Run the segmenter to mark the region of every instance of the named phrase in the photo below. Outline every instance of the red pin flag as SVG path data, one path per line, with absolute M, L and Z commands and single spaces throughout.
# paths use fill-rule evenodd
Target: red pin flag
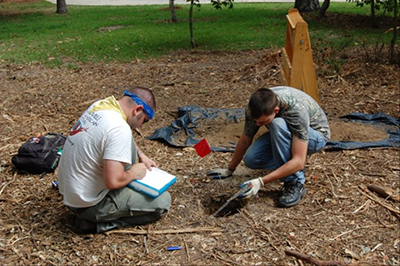
M 202 157 L 206 156 L 206 155 L 211 153 L 212 151 L 206 139 L 203 139 L 195 145 L 194 146 L 195 150 L 197 151 L 198 155 Z

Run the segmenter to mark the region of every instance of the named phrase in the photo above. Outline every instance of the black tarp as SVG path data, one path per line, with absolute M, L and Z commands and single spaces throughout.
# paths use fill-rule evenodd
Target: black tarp
M 146 139 L 155 140 L 163 140 L 175 147 L 183 147 L 192 146 L 198 143 L 203 138 L 200 136 L 195 136 L 194 129 L 202 126 L 201 121 L 205 119 L 223 119 L 229 122 L 236 123 L 245 117 L 244 109 L 238 109 L 204 108 L 197 106 L 186 106 L 178 108 L 178 118 L 172 122 L 170 126 L 158 129 L 150 136 Z M 399 120 L 395 118 L 382 113 L 368 114 L 355 112 L 338 118 L 345 120 L 372 124 L 377 126 L 384 127 L 389 136 L 388 138 L 380 141 L 357 142 L 351 141 L 328 141 L 325 149 L 336 150 L 347 150 L 380 147 L 400 147 Z M 237 143 L 229 143 L 229 145 L 218 147 L 211 147 L 212 150 L 218 152 L 233 152 Z M 186 138 L 182 141 L 182 135 Z M 180 136 L 178 142 L 178 134 Z

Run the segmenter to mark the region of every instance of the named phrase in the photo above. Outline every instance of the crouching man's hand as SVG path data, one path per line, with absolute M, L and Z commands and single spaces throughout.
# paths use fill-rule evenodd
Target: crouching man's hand
M 244 182 L 240 187 L 244 187 L 246 184 L 251 183 L 251 188 L 242 194 L 241 197 L 247 198 L 253 196 L 257 195 L 257 194 L 260 189 L 264 184 L 261 177 L 259 177 L 259 178 Z
M 207 176 L 209 176 L 213 179 L 224 179 L 232 176 L 232 175 L 234 171 L 227 169 L 215 169 L 207 172 Z

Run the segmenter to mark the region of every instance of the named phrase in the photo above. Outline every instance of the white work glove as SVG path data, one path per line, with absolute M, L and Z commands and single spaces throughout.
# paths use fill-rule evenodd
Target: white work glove
M 242 194 L 240 197 L 242 198 L 246 198 L 248 197 L 257 195 L 257 194 L 260 189 L 264 184 L 261 177 L 259 177 L 259 178 L 244 182 L 240 187 L 242 187 L 246 185 L 246 184 L 250 182 L 251 184 L 251 189 L 250 189 Z
M 207 172 L 207 176 L 209 176 L 214 179 L 224 179 L 229 177 L 232 176 L 232 175 L 234 171 L 227 169 L 215 169 Z

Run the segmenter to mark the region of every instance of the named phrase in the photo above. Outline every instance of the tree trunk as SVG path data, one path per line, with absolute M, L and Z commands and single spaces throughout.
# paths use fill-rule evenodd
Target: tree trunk
M 194 0 L 191 0 L 190 4 L 189 19 L 190 35 L 191 47 L 194 48 L 195 48 L 195 46 L 193 34 L 193 12 Z
M 66 0 L 57 0 L 57 9 L 56 13 L 60 14 L 64 14 L 67 13 L 67 9 Z
M 323 4 L 319 12 L 319 17 L 317 18 L 322 19 L 325 15 L 325 13 L 327 9 L 328 9 L 330 4 L 330 0 L 324 0 Z
M 310 12 L 319 10 L 320 6 L 319 1 L 317 0 L 295 0 L 295 4 L 294 8 L 298 9 L 299 12 Z
M 172 22 L 178 22 L 178 19 L 175 13 L 175 11 L 174 0 L 169 0 L 169 4 L 171 12 L 171 18 Z
M 390 49 L 389 60 L 391 63 L 395 63 L 396 61 L 395 47 L 397 39 L 398 39 L 397 35 L 398 29 L 397 30 L 398 24 L 398 19 L 397 15 L 398 9 L 398 1 L 396 0 L 394 2 L 394 14 L 393 33 L 393 37 L 391 41 Z M 397 63 L 400 67 L 400 53 L 398 50 L 397 59 Z
M 372 23 L 372 27 L 377 28 L 379 27 L 379 25 L 376 18 L 375 11 L 375 0 L 371 0 L 371 13 Z

